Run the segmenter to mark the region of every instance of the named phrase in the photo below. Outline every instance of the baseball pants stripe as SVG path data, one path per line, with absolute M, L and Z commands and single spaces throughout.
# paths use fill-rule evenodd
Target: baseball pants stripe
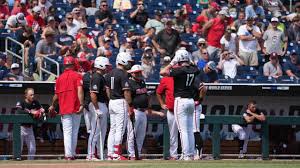
M 200 104 L 196 106 L 195 107 L 193 118 L 194 123 L 193 124 L 193 132 L 200 132 L 200 117 L 202 110 L 202 105 Z

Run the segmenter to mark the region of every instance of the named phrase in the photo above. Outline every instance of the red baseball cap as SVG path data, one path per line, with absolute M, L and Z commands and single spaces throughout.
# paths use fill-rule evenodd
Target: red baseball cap
M 215 2 L 211 2 L 209 5 L 215 9 L 219 11 L 220 10 L 220 6 Z
M 66 65 L 70 65 L 75 63 L 75 61 L 73 57 L 71 56 L 66 56 L 64 59 L 63 64 Z

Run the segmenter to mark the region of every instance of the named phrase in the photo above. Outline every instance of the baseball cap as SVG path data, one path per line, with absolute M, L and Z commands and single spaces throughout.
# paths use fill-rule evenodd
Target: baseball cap
M 223 15 L 227 17 L 230 17 L 229 13 L 225 10 L 221 10 L 221 12 L 220 10 L 218 14 Z
M 108 37 L 105 37 L 104 40 L 104 42 L 108 42 L 112 40 Z
M 210 6 L 217 10 L 220 10 L 220 6 L 215 2 L 211 2 L 213 3 L 210 3 Z
M 160 10 L 156 10 L 158 11 L 155 11 L 155 15 L 160 16 L 162 15 L 162 12 Z
M 27 24 L 26 23 L 25 17 L 23 13 L 18 13 L 16 16 L 17 21 L 21 24 L 23 25 Z
M 53 16 L 49 16 L 47 19 L 47 22 L 54 21 L 55 21 L 55 18 Z
M 202 43 L 206 43 L 206 40 L 203 38 L 199 38 L 197 42 L 197 44 Z
M 72 13 L 79 13 L 80 12 L 80 8 L 74 8 L 72 11 Z
M 82 23 L 80 26 L 81 30 L 82 29 L 88 28 L 87 25 L 88 24 Z
M 68 56 L 64 58 L 63 64 L 66 65 L 71 65 L 75 63 L 75 60 L 72 56 Z
M 134 32 L 135 30 L 134 26 L 130 26 L 128 29 L 129 32 Z
M 11 66 L 11 69 L 15 69 L 20 68 L 19 64 L 15 63 L 14 62 Z
M 140 65 L 136 65 L 132 66 L 132 68 L 127 72 L 131 73 L 142 72 L 143 70 L 142 66 Z
M 20 3 L 21 4 L 26 4 L 26 0 L 21 0 Z
M 152 50 L 152 48 L 148 46 L 144 48 L 144 51 L 151 50 Z
M 1 52 L 0 53 L 0 59 L 1 59 L 5 61 L 6 61 L 7 56 L 6 55 L 5 53 Z
M 297 56 L 297 54 L 296 50 L 292 50 L 290 56 Z
M 271 20 L 271 22 L 279 22 L 279 19 L 277 17 L 273 17 Z
M 212 70 L 215 71 L 216 69 L 216 65 L 214 61 L 210 61 L 207 63 L 207 67 Z
M 170 60 L 172 59 L 168 56 L 166 56 L 162 59 L 166 62 L 172 61 Z
M 39 6 L 35 6 L 32 10 L 34 11 L 32 12 L 39 13 L 41 12 L 41 7 Z
M 274 59 L 278 58 L 278 54 L 274 52 L 270 54 L 270 59 Z

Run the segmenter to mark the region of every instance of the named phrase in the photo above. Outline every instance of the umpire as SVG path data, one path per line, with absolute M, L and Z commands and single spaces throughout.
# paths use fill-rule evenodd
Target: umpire
M 61 114 L 61 118 L 63 129 L 64 140 L 65 160 L 75 160 L 75 151 L 77 144 L 77 140 L 80 123 L 81 117 L 81 113 L 83 110 L 83 89 L 82 84 L 83 86 L 82 76 L 74 70 L 75 59 L 71 56 L 64 57 L 64 65 L 65 69 L 63 73 L 59 77 L 56 82 L 55 89 L 55 94 L 52 101 L 52 105 L 49 108 L 49 112 L 53 114 L 58 100 L 59 108 L 59 113 Z

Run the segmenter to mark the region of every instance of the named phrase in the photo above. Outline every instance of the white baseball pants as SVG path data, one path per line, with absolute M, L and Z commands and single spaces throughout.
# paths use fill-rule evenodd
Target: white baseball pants
M 28 151 L 28 155 L 35 155 L 36 153 L 36 144 L 33 130 L 32 126 L 30 127 L 21 126 L 21 152 L 22 154 L 23 146 L 24 141 L 25 141 Z M 34 156 L 28 156 L 27 159 L 30 160 L 34 160 Z
M 91 110 L 89 107 L 89 111 L 84 108 L 83 113 L 84 118 L 87 132 L 88 133 L 90 134 L 91 132 L 91 117 L 92 113 L 91 115 Z
M 241 127 L 241 126 L 237 124 L 233 124 L 232 127 L 233 132 L 237 134 L 238 134 L 239 140 L 244 140 L 243 149 L 242 153 L 243 151 L 243 153 L 247 153 L 247 147 L 249 139 L 250 133 L 252 129 L 252 125 L 250 124 L 249 124 L 245 127 Z
M 195 107 L 195 108 L 193 116 L 193 132 L 200 132 L 200 117 L 202 110 L 202 105 L 200 104 L 196 106 Z
M 138 147 L 139 156 L 140 156 L 146 133 L 147 123 L 147 117 L 145 112 L 134 109 L 135 116 L 134 131 L 133 129 L 132 122 L 130 121 L 128 121 L 127 134 L 127 139 L 128 147 L 129 157 L 133 157 L 135 156 L 134 145 L 134 133 L 136 137 L 137 149 Z
M 81 118 L 81 114 L 70 114 L 66 115 L 63 115 L 61 118 L 63 129 L 64 141 L 65 157 L 75 157 L 76 153 L 76 149 L 78 137 L 78 133 L 80 125 Z
M 177 97 L 176 99 L 175 97 L 175 102 L 174 109 L 175 119 L 177 123 L 179 132 L 181 137 L 180 136 L 181 141 L 183 154 L 184 158 L 189 157 L 193 157 L 194 155 L 194 151 L 195 143 L 193 131 L 193 116 L 195 108 L 194 100 L 191 98 L 183 98 Z
M 104 153 L 100 154 L 100 132 L 101 134 L 102 150 L 104 149 L 104 145 L 107 128 L 107 121 L 108 113 L 108 109 L 105 103 L 102 103 L 98 102 L 99 109 L 101 113 L 99 117 L 95 112 L 94 104 L 90 103 L 89 106 L 91 117 L 91 131 L 88 142 L 88 153 L 87 158 L 90 159 L 94 158 L 95 151 L 95 147 L 96 145 L 97 149 L 98 156 L 104 155 L 102 154 Z
M 110 130 L 108 138 L 108 156 L 112 156 L 113 155 L 115 151 L 114 146 L 122 144 L 122 141 L 125 130 L 127 125 L 128 111 L 128 105 L 125 99 L 118 99 L 114 100 L 110 100 L 109 103 L 110 124 Z
M 170 147 L 169 151 L 170 153 L 170 157 L 172 157 L 177 158 L 178 152 L 177 154 L 178 144 L 178 131 L 177 122 L 176 124 L 174 113 L 169 111 L 168 109 L 167 114 L 167 118 L 168 124 L 170 135 Z

